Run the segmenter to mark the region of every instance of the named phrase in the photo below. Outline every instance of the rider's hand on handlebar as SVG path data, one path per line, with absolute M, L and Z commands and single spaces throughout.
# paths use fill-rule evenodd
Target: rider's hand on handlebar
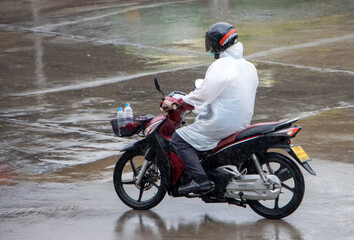
M 177 107 L 169 100 L 165 99 L 162 103 L 161 106 L 161 110 L 165 111 L 166 112 L 167 112 L 172 109 L 174 109 Z

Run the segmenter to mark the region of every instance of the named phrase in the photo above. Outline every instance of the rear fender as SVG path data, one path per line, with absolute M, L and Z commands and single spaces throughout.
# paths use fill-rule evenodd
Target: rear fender
M 301 162 L 300 160 L 290 147 L 286 148 L 288 149 L 285 149 L 300 165 L 311 174 L 314 175 L 316 175 L 316 173 L 311 167 L 308 162 Z
M 280 142 L 278 143 L 273 145 L 269 148 L 279 148 L 284 150 L 298 162 L 303 168 L 311 174 L 314 175 L 316 175 L 316 173 L 311 167 L 308 162 L 301 162 L 300 160 L 290 147 L 290 145 L 286 142 Z

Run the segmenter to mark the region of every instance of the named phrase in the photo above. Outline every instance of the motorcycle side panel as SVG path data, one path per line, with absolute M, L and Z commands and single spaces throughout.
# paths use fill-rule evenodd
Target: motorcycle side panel
M 169 160 L 171 164 L 172 168 L 172 178 L 173 184 L 176 184 L 183 172 L 185 168 L 185 166 L 181 159 L 178 157 L 176 153 L 170 152 L 169 153 Z
M 253 153 L 265 153 L 271 146 L 279 144 L 286 142 L 287 138 L 280 137 L 274 138 L 276 137 L 259 136 L 247 141 L 242 141 L 236 142 L 227 146 L 223 149 L 216 152 L 213 156 L 209 157 L 201 163 L 206 170 L 210 169 L 214 169 L 221 166 L 226 165 L 234 165 L 238 167 L 243 162 L 248 160 Z

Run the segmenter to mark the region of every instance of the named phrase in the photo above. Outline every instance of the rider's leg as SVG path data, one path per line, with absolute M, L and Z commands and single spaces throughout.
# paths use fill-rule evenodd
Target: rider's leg
M 177 154 L 185 165 L 187 173 L 191 181 L 189 184 L 180 187 L 179 190 L 180 192 L 207 191 L 211 190 L 212 186 L 212 182 L 210 182 L 202 166 L 198 157 L 195 149 L 189 144 L 185 141 L 175 132 L 172 137 L 172 144 Z

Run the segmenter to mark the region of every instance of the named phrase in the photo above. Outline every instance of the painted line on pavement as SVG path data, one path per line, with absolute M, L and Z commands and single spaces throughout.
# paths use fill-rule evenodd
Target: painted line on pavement
M 354 38 L 354 34 L 350 34 L 346 35 L 343 35 L 338 37 L 323 39 L 306 43 L 290 46 L 285 47 L 281 47 L 264 51 L 249 55 L 248 58 L 255 58 L 265 56 L 269 56 L 270 54 L 287 51 L 296 49 L 309 47 L 313 47 L 325 44 L 330 43 L 347 40 Z
M 86 82 L 77 84 L 67 85 L 60 87 L 52 88 L 36 91 L 27 92 L 19 93 L 12 94 L 11 96 L 24 96 L 39 95 L 43 94 L 60 92 L 67 91 L 79 90 L 89 88 L 97 87 L 108 84 L 116 83 L 118 82 L 130 80 L 136 78 L 157 74 L 169 72 L 172 72 L 181 70 L 194 68 L 204 66 L 208 64 L 198 64 L 196 65 L 191 65 L 178 68 L 164 70 L 158 71 L 152 71 L 135 74 L 126 76 L 119 77 L 115 77 L 99 79 L 96 80 L 91 82 Z
M 313 71 L 321 72 L 336 73 L 342 73 L 352 75 L 354 75 L 354 72 L 352 71 L 341 70 L 333 69 L 321 68 L 308 66 L 292 64 L 283 63 L 271 61 L 267 61 L 252 59 L 247 59 L 250 61 L 264 63 L 275 65 L 286 66 L 302 69 L 307 69 Z
M 193 1 L 195 0 L 187 0 L 185 1 L 179 1 L 160 3 L 147 5 L 139 6 L 129 7 L 125 9 L 109 13 L 80 19 L 71 21 L 67 21 L 54 24 L 48 24 L 32 28 L 34 30 L 50 31 L 58 27 L 60 27 L 79 23 L 83 22 L 92 21 L 116 15 L 122 13 L 124 13 L 141 9 L 145 9 L 164 6 L 166 5 L 179 4 Z

